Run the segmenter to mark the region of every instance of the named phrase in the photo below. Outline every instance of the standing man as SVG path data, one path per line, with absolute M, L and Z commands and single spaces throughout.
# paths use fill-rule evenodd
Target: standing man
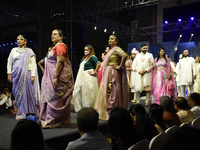
M 136 69 L 136 73 L 137 72 L 134 80 L 138 82 L 134 82 L 134 85 L 136 93 L 136 103 L 140 103 L 140 94 L 142 91 L 146 91 L 146 96 L 145 105 L 148 106 L 149 104 L 150 94 L 152 81 L 152 77 L 151 70 L 154 66 L 154 59 L 152 54 L 147 52 L 148 50 L 148 45 L 144 43 L 144 44 L 141 45 L 141 53 L 138 54 L 134 60 L 133 64 L 133 68 Z
M 187 49 L 186 49 L 184 50 L 183 51 L 183 58 L 179 60 L 178 66 L 178 70 L 182 73 L 179 73 L 179 78 L 181 90 L 181 97 L 186 97 L 186 86 L 188 86 L 188 88 L 191 94 L 192 92 L 193 94 L 194 89 L 193 88 L 193 79 L 196 79 L 196 75 L 195 62 L 194 58 L 190 57 L 189 58 L 189 53 Z
M 132 99 L 131 102 L 136 102 L 136 92 L 134 88 L 134 82 L 138 82 L 135 80 L 135 77 L 137 73 L 137 71 L 133 65 L 132 63 L 131 77 L 130 82 L 131 93 L 132 93 L 135 95 L 131 97 L 133 97 L 133 101 Z M 136 50 L 136 48 L 133 48 L 132 52 L 131 50 L 132 55 L 131 56 L 133 60 L 134 60 L 137 54 L 139 54 L 139 51 Z

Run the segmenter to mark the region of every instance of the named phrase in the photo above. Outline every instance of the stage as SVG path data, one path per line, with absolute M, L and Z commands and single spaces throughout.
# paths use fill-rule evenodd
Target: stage
M 67 146 L 69 142 L 75 140 L 80 137 L 76 125 L 76 115 L 77 115 L 74 111 L 73 106 L 71 106 L 71 124 L 67 126 L 62 128 L 46 129 L 42 129 L 43 134 L 45 141 L 47 145 L 55 150 L 64 150 Z M 10 149 L 11 139 L 11 134 L 13 129 L 17 123 L 19 121 L 15 120 L 15 115 L 11 114 L 9 115 L 4 115 L 0 116 L 0 150 L 8 150 Z M 106 127 L 107 121 L 99 120 L 98 130 L 99 129 L 104 135 L 106 132 Z M 144 98 L 141 98 L 141 102 L 144 106 Z M 129 108 L 132 104 L 131 101 L 130 103 L 129 101 Z M 148 107 L 144 107 L 148 110 Z M 38 143 L 33 143 L 36 144 Z

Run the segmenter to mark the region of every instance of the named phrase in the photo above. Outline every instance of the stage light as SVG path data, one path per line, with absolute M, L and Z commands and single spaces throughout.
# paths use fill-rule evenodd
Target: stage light
M 98 28 L 95 26 L 94 29 L 95 30 Z
M 0 46 L 1 48 L 1 44 Z
M 112 34 L 115 34 L 115 32 L 114 30 Z
M 5 44 L 2 45 L 5 46 Z
M 194 34 L 191 34 L 191 36 L 194 36 Z
M 31 44 L 31 41 L 30 42 Z
M 165 24 L 168 24 L 168 21 L 165 21 Z
M 189 18 L 192 20 L 194 20 L 194 17 Z
M 180 34 L 179 37 L 182 37 L 182 34 Z
M 104 29 L 104 32 L 107 32 L 107 29 Z
M 178 22 L 181 22 L 183 20 L 179 19 L 178 18 Z
M 13 43 L 10 44 L 13 45 Z
M 17 42 L 14 43 L 17 44 Z

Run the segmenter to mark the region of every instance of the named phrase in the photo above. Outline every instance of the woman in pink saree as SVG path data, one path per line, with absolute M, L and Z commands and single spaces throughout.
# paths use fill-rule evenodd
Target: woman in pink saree
M 155 66 L 152 70 L 152 90 L 153 102 L 159 104 L 160 104 L 160 97 L 165 95 L 171 97 L 172 100 L 175 100 L 177 97 L 177 93 L 174 76 L 172 68 L 170 64 L 170 60 L 169 59 L 165 57 L 165 50 L 164 48 L 160 48 L 159 50 L 158 57 L 154 59 Z
M 42 82 L 41 95 L 41 107 L 40 114 L 39 123 L 42 127 L 43 128 L 49 128 L 62 127 L 67 125 L 71 123 L 70 108 L 70 102 L 72 97 L 72 93 L 74 88 L 74 83 L 71 65 L 69 60 L 67 47 L 62 41 L 63 37 L 63 33 L 62 30 L 56 29 L 52 31 L 52 35 L 51 37 L 52 41 L 55 45 L 49 53 L 47 57 L 45 67 L 44 74 Z
M 111 47 L 111 49 L 106 55 L 103 62 L 103 68 L 102 81 L 101 81 L 99 90 L 97 98 L 95 104 L 94 108 L 96 109 L 99 114 L 99 119 L 104 120 L 108 120 L 109 116 L 109 114 L 114 107 L 120 106 L 125 108 L 128 109 L 128 86 L 126 70 L 125 63 L 127 58 L 127 54 L 119 47 L 117 45 L 118 39 L 115 35 L 111 35 L 109 38 L 108 42 Z

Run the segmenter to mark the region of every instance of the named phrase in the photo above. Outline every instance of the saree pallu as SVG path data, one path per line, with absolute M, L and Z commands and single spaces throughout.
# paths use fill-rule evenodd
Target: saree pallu
M 35 74 L 35 79 L 33 83 L 32 84 L 30 79 L 31 77 L 31 72 L 32 71 L 28 70 L 28 65 L 31 57 L 35 57 L 33 56 L 35 55 L 31 49 L 26 49 L 25 53 L 23 53 L 17 57 L 14 63 L 13 64 L 13 70 L 14 70 L 12 74 L 13 82 L 13 86 L 12 90 L 15 98 L 15 105 L 18 111 L 16 115 L 16 118 L 19 119 L 25 119 L 26 117 L 26 113 L 35 113 L 37 117 L 37 110 L 36 105 L 39 104 L 40 98 L 39 81 L 38 79 L 37 66 L 34 68 L 36 69 Z
M 115 47 L 109 51 L 104 59 L 104 63 L 103 67 L 105 67 L 105 69 L 103 72 L 103 77 L 101 82 L 100 87 L 97 98 L 94 108 L 96 109 L 99 114 L 99 119 L 104 120 L 108 120 L 109 116 L 109 114 L 112 110 L 114 108 L 118 106 L 124 107 L 124 108 L 128 109 L 128 87 L 127 78 L 126 69 L 125 65 L 121 67 L 124 69 L 117 70 L 116 71 L 115 66 L 107 66 L 110 55 L 114 52 L 117 47 Z
M 88 73 L 88 71 L 94 71 L 94 69 L 92 69 L 84 71 L 84 66 L 86 62 L 87 61 L 83 61 L 80 66 L 76 80 L 75 85 L 74 91 L 73 92 L 73 96 L 72 103 L 74 106 L 75 112 L 77 112 L 81 110 L 82 108 L 87 107 L 94 107 L 95 102 L 98 92 L 98 80 L 96 76 L 93 76 Z
M 40 114 L 39 123 L 43 128 L 47 128 L 62 127 L 67 125 L 71 123 L 70 108 L 70 102 L 72 97 L 72 93 L 74 88 L 74 84 L 72 70 L 70 62 L 68 58 L 65 58 L 64 64 L 62 70 L 58 79 L 58 87 L 55 87 L 54 83 L 53 82 L 55 72 L 57 61 L 54 57 L 50 57 L 52 58 L 47 58 L 42 84 L 41 95 L 41 107 Z

